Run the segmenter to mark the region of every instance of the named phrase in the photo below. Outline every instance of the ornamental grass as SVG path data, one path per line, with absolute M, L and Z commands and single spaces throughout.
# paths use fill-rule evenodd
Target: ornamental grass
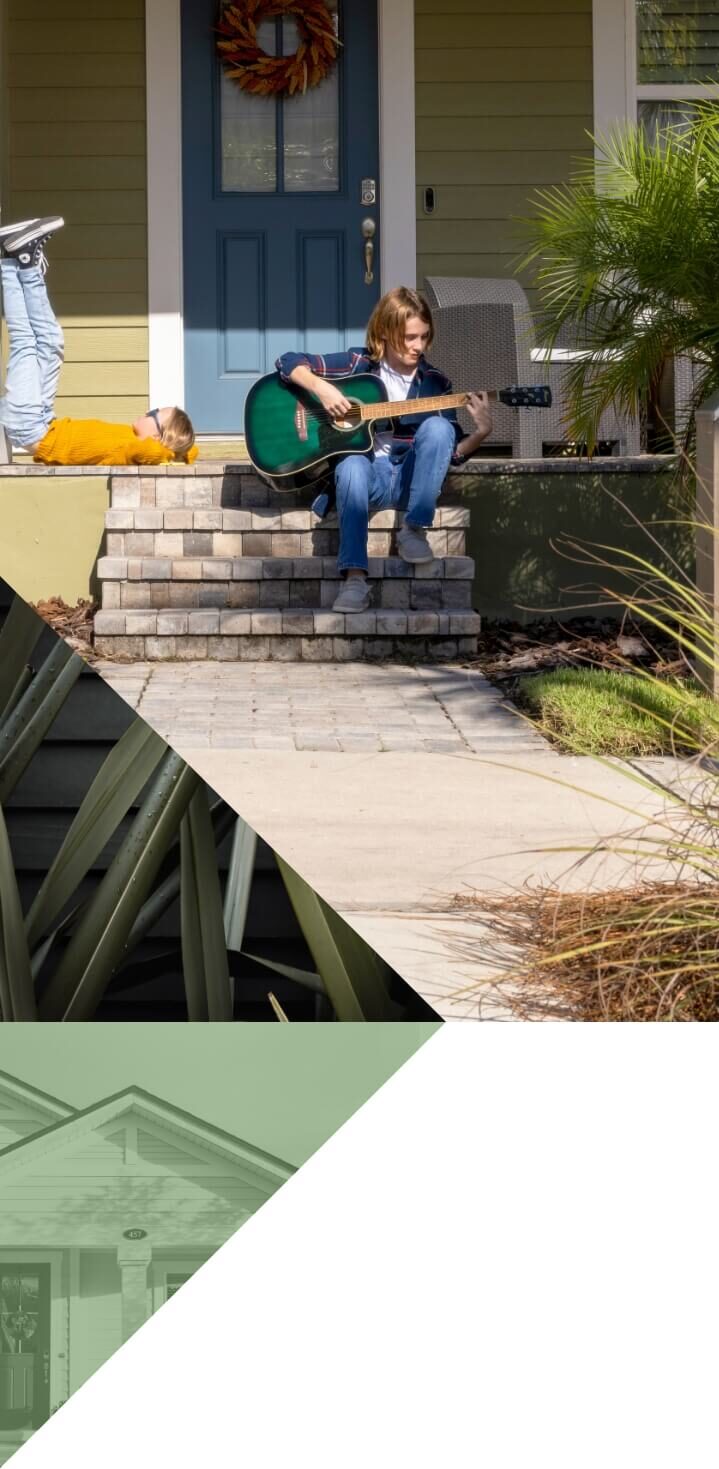
M 678 882 L 638 884 L 629 889 L 592 893 L 569 893 L 550 888 L 495 898 L 458 900 L 486 930 L 499 967 L 490 988 L 513 1019 L 605 1022 L 716 1021 L 719 1017 L 719 883 Z
M 677 562 L 662 560 L 662 549 L 650 529 L 643 527 L 653 549 L 644 557 L 610 546 L 564 541 L 573 558 L 596 568 L 598 605 L 626 614 L 650 641 L 653 634 L 673 639 L 685 664 L 686 677 L 668 681 L 649 671 L 632 673 L 632 704 L 659 748 L 687 749 L 692 757 L 654 770 L 631 758 L 617 745 L 593 758 L 617 768 L 616 759 L 625 754 L 627 802 L 612 802 L 623 816 L 636 818 L 635 829 L 573 851 L 576 859 L 571 892 L 547 885 L 495 897 L 458 898 L 458 907 L 469 907 L 481 933 L 481 961 L 494 973 L 460 992 L 490 999 L 513 1018 L 585 1021 L 715 1021 L 719 1019 L 719 764 L 716 735 L 719 728 L 719 703 L 708 693 L 698 693 L 694 675 L 710 690 L 719 678 L 719 631 L 714 609 Z M 601 851 L 629 864 L 629 881 L 605 891 L 576 891 L 583 863 Z M 587 753 L 575 729 L 561 728 L 554 714 L 547 723 L 531 721 L 572 754 Z M 631 804 L 634 786 L 662 798 L 651 821 Z M 572 766 L 566 780 L 550 777 L 555 785 L 591 798 L 591 793 L 571 779 Z M 618 700 L 627 687 L 628 672 L 604 674 L 607 680 L 617 679 Z M 608 589 L 608 571 L 615 587 L 619 572 L 627 590 L 621 595 Z M 692 533 L 709 528 L 691 524 Z

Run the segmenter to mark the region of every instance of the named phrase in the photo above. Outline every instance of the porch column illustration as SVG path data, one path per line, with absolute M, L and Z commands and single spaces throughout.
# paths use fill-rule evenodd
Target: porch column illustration
M 118 1247 L 117 1259 L 121 1274 L 121 1323 L 122 1341 L 126 1342 L 148 1318 L 147 1291 L 147 1273 L 152 1257 L 152 1248 L 148 1239 L 128 1241 L 123 1239 Z

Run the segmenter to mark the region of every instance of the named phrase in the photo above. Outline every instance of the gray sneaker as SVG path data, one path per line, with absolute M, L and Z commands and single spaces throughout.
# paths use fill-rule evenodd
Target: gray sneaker
M 434 558 L 434 554 L 427 540 L 427 528 L 417 527 L 405 521 L 397 534 L 397 545 L 400 556 L 408 563 L 417 564 L 431 562 Z
M 368 579 L 364 576 L 348 577 L 333 604 L 333 611 L 350 613 L 367 611 L 370 604 L 370 589 Z

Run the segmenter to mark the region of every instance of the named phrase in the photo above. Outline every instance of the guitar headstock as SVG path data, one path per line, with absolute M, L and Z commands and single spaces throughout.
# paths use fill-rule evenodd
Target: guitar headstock
M 508 406 L 526 408 L 530 407 L 543 408 L 550 407 L 552 403 L 552 393 L 549 386 L 523 386 L 513 385 L 506 389 L 498 391 L 497 395 L 500 402 Z

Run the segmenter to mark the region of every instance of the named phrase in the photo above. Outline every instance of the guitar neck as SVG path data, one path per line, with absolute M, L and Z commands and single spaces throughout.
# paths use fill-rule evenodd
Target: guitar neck
M 469 395 L 467 391 L 428 398 L 403 400 L 396 402 L 382 402 L 378 404 L 369 404 L 361 406 L 361 419 L 366 422 L 385 419 L 463 407 L 466 403 Z M 490 390 L 487 395 L 490 399 L 497 400 L 498 390 Z

